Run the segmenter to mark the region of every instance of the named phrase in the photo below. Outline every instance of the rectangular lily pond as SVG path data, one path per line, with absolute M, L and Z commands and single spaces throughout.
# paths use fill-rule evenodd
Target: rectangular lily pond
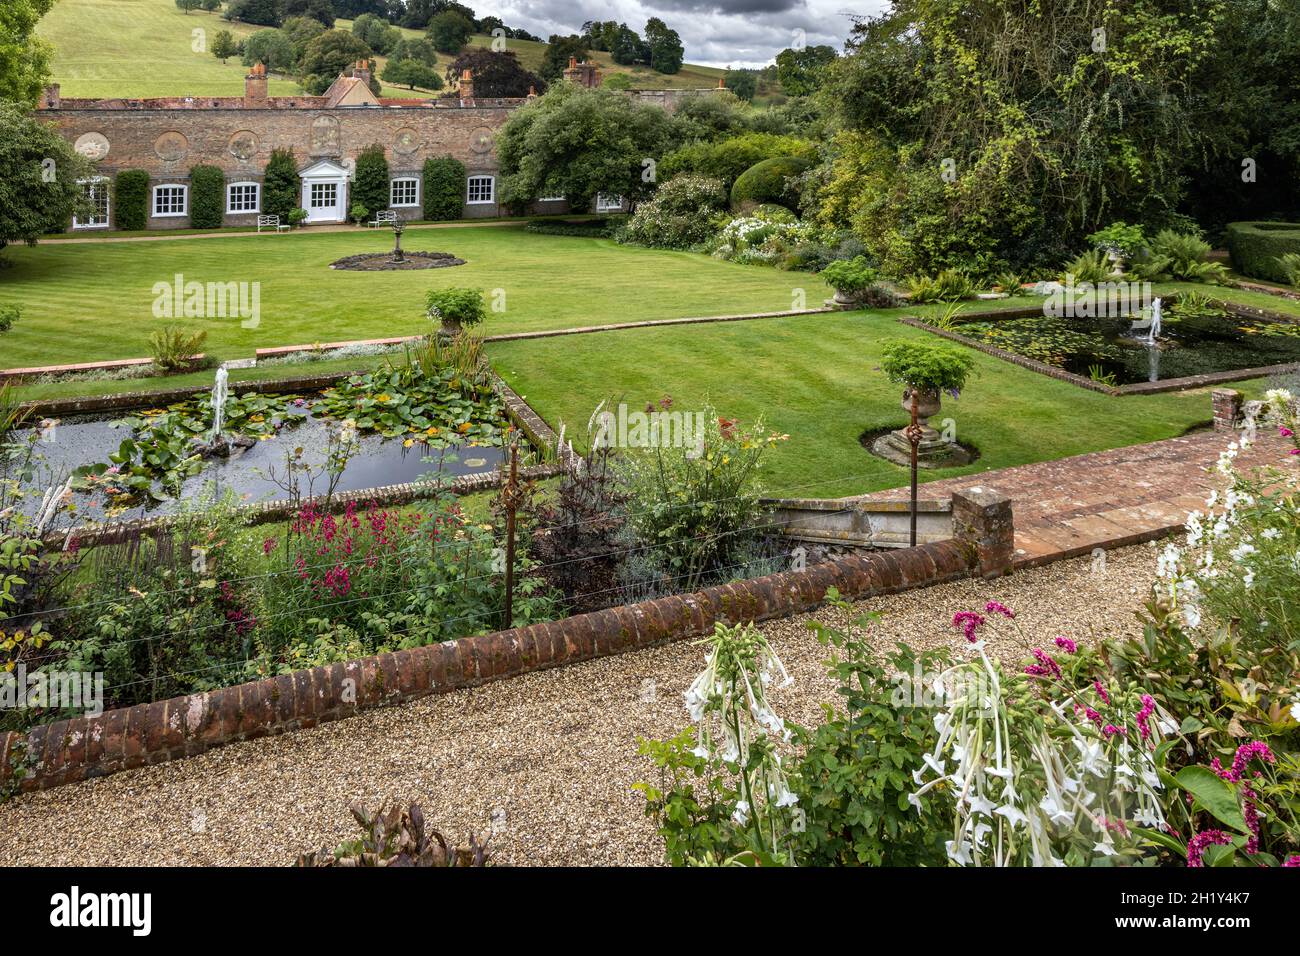
M 79 514 L 85 521 L 121 520 L 173 513 L 220 496 L 248 504 L 385 487 L 438 478 L 445 481 L 495 470 L 503 459 L 505 441 L 511 427 L 503 402 L 487 382 L 467 382 L 438 374 L 416 381 L 403 381 L 397 373 L 355 375 L 315 394 L 234 393 L 220 376 L 216 389 L 175 404 L 134 410 L 114 419 L 87 417 L 37 422 L 11 436 L 32 448 L 24 506 L 39 507 L 44 490 L 70 479 Z
M 1084 318 L 1050 315 L 1041 310 L 1004 316 L 985 315 L 964 320 L 959 316 L 946 330 L 929 329 L 996 355 L 1007 353 L 1029 361 L 1019 363 L 1087 386 L 1120 393 L 1163 391 L 1249 377 L 1300 364 L 1300 325 L 1281 317 L 1255 314 L 1198 296 L 1189 296 L 1118 317 Z

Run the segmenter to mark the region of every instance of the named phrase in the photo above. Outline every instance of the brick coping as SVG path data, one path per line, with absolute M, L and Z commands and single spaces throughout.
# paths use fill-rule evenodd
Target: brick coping
M 802 570 L 785 572 L 547 622 L 311 668 L 230 687 L 40 725 L 23 734 L 0 735 L 0 788 L 42 789 L 193 755 L 223 744 L 307 728 L 366 710 L 575 662 L 707 634 L 716 623 L 759 622 L 811 610 L 823 603 L 831 587 L 850 600 L 893 593 L 977 574 L 993 577 L 1010 572 L 1013 533 L 1009 499 L 992 492 L 975 489 L 953 494 L 954 538 L 913 548 L 846 556 Z

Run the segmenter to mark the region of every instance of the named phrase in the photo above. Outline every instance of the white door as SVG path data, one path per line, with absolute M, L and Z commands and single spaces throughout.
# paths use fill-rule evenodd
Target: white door
M 303 195 L 304 207 L 308 213 L 307 223 L 336 223 L 345 221 L 344 203 L 345 199 L 345 183 L 339 180 L 303 181 Z

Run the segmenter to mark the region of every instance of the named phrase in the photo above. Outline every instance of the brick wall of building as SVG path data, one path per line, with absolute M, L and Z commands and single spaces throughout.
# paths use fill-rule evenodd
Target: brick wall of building
M 393 177 L 419 175 L 426 159 L 450 155 L 465 164 L 468 176 L 497 174 L 498 166 L 492 139 L 521 100 L 438 100 L 434 106 L 384 106 L 305 109 L 291 98 L 277 98 L 269 107 L 243 108 L 239 100 L 159 101 L 61 101 L 57 108 L 41 110 L 38 115 L 55 123 L 66 138 L 95 160 L 100 173 L 110 178 L 123 169 L 145 169 L 153 184 L 188 184 L 190 168 L 201 164 L 221 167 L 229 182 L 260 182 L 273 149 L 292 149 L 302 168 L 322 158 L 349 165 L 363 149 L 373 144 L 384 145 Z M 466 218 L 503 215 L 503 206 L 497 202 L 464 206 Z M 190 217 L 150 218 L 149 228 L 185 228 Z M 226 225 L 252 225 L 256 215 L 226 216 Z M 420 208 L 397 210 L 405 219 L 421 218 Z

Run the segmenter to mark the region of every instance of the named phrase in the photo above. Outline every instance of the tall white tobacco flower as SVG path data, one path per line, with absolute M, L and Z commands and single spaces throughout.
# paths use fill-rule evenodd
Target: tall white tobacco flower
M 704 668 L 684 694 L 686 708 L 697 728 L 697 745 L 692 752 L 700 758 L 723 763 L 737 776 L 739 796 L 731 817 L 736 826 L 749 828 L 763 848 L 774 851 L 783 849 L 789 835 L 784 812 L 798 802 L 790 788 L 775 741 L 790 742 L 791 732 L 769 703 L 768 690 L 774 684 L 784 687 L 792 683 L 785 666 L 763 635 L 752 624 L 729 627 L 719 623 L 710 639 Z
M 913 778 L 919 787 L 908 799 L 918 810 L 925 800 L 946 801 L 952 806 L 953 831 L 945 845 L 951 864 L 962 866 L 1042 866 L 1081 865 L 1120 853 L 1137 843 L 1129 825 L 1164 826 L 1157 792 L 1161 785 L 1151 756 L 1162 728 L 1170 724 L 1149 696 L 1143 696 L 1140 710 L 1110 695 L 1100 683 L 1072 690 L 1055 658 L 1038 648 L 1024 674 L 1009 678 L 991 661 L 977 632 L 987 624 L 983 616 L 966 611 L 953 622 L 965 632 L 979 658 L 951 668 L 943 674 L 944 704 L 934 720 L 940 739 Z M 1074 655 L 1079 651 L 1074 641 L 1058 637 L 1056 654 Z M 992 601 L 985 609 L 1011 620 L 1012 611 Z

